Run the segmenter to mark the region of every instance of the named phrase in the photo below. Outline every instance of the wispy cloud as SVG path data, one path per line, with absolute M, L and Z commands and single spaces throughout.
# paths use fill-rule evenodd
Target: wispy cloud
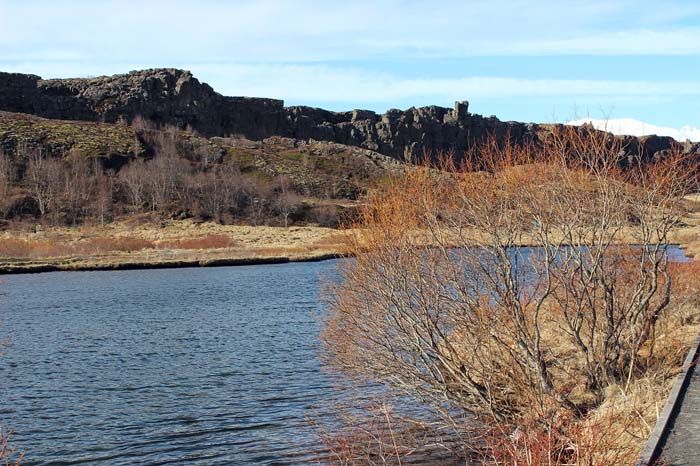
M 28 55 L 54 61 L 66 56 L 84 60 L 149 61 L 153 59 L 252 62 L 304 62 L 391 56 L 395 58 L 423 56 L 438 57 L 466 57 L 478 55 L 541 54 L 608 54 L 631 55 L 666 54 L 700 54 L 700 28 L 692 24 L 700 15 L 700 7 L 682 2 L 657 2 L 622 0 L 612 2 L 599 0 L 556 2 L 552 1 L 534 2 L 521 0 L 461 1 L 446 0 L 437 8 L 427 2 L 391 0 L 386 1 L 326 2 L 308 0 L 222 1 L 206 0 L 195 2 L 181 0 L 137 2 L 128 0 L 82 1 L 21 1 L 0 0 L 0 61 L 19 60 Z
M 700 4 L 693 0 L 574 0 L 570 1 L 494 0 L 443 0 L 438 7 L 420 0 L 359 0 L 351 2 L 331 2 L 319 0 L 148 0 L 0 0 L 0 70 L 36 73 L 48 78 L 122 73 L 134 69 L 169 66 L 187 68 L 225 94 L 278 97 L 292 103 L 381 109 L 400 105 L 443 104 L 462 99 L 487 99 L 509 114 L 511 118 L 527 118 L 522 112 L 532 115 L 531 105 L 541 105 L 537 115 L 575 102 L 586 108 L 621 104 L 618 108 L 638 112 L 630 115 L 644 118 L 651 112 L 666 112 L 663 120 L 697 124 L 696 105 L 689 104 L 700 95 L 699 86 L 692 78 L 700 69 L 696 64 L 700 49 Z M 466 66 L 460 69 L 442 69 L 442 59 L 451 63 L 496 60 L 498 65 L 489 70 Z M 602 56 L 624 56 L 635 72 L 616 67 L 615 71 L 607 74 Z M 561 71 L 582 54 L 594 64 L 595 74 L 576 66 L 576 71 Z M 675 65 L 666 73 L 640 74 L 640 70 L 658 68 L 658 55 Z M 531 57 L 542 57 L 535 66 L 527 66 Z M 509 63 L 517 56 L 517 67 Z
M 345 102 L 351 105 L 359 102 L 380 104 L 401 101 L 425 101 L 446 102 L 468 98 L 506 98 L 549 96 L 563 96 L 570 98 L 596 96 L 642 98 L 649 96 L 657 98 L 687 96 L 695 98 L 700 97 L 700 81 L 656 82 L 633 80 L 532 79 L 525 78 L 478 76 L 455 78 L 427 78 L 409 79 L 388 73 L 368 71 L 356 68 L 335 67 L 326 65 L 300 65 L 196 64 L 188 66 L 200 80 L 207 82 L 220 92 L 227 95 L 241 95 L 274 97 L 296 102 Z M 60 65 L 41 63 L 17 64 L 7 67 L 12 71 L 34 70 L 48 77 L 65 73 Z M 77 67 L 78 75 L 91 76 L 98 74 L 100 67 L 91 65 Z M 115 72 L 126 72 L 125 65 L 121 65 Z M 137 64 L 131 64 L 128 69 L 143 68 Z

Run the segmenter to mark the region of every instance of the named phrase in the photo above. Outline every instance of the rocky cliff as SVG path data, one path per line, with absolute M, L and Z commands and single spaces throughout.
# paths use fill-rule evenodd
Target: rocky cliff
M 0 110 L 32 114 L 53 119 L 116 122 L 120 120 L 130 122 L 138 116 L 163 124 L 174 125 L 181 128 L 190 127 L 205 136 L 241 135 L 249 139 L 259 140 L 272 136 L 329 141 L 372 150 L 401 160 L 414 160 L 425 152 L 454 151 L 458 153 L 489 135 L 508 136 L 514 141 L 537 140 L 539 127 L 534 124 L 501 121 L 496 118 L 469 113 L 468 102 L 456 102 L 454 108 L 432 106 L 402 110 L 393 109 L 381 114 L 365 110 L 337 112 L 302 106 L 285 107 L 282 100 L 245 97 L 228 97 L 215 92 L 207 83 L 201 83 L 188 71 L 173 69 L 153 69 L 106 77 L 79 79 L 44 80 L 34 75 L 0 73 Z M 671 148 L 676 142 L 668 137 L 647 137 L 644 146 L 648 155 Z M 636 152 L 642 141 L 636 138 L 626 138 L 632 151 Z M 700 152 L 700 144 L 685 147 L 689 151 Z

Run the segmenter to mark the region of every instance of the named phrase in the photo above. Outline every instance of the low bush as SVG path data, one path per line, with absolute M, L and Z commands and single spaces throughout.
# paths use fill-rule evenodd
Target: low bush
M 226 235 L 220 234 L 214 234 L 201 237 L 177 240 L 161 241 L 158 244 L 158 248 L 163 249 L 203 249 L 228 248 L 238 246 L 238 242 Z
M 636 164 L 620 168 L 621 147 L 598 133 L 583 134 L 564 128 L 554 130 L 548 153 L 533 147 L 505 147 L 495 142 L 483 147 L 460 168 L 448 163 L 409 170 L 365 207 L 355 235 L 347 236 L 354 259 L 339 264 L 340 281 L 327 289 L 328 305 L 323 338 L 329 365 L 360 380 L 383 384 L 391 395 L 416 399 L 434 413 L 435 422 L 458 432 L 481 431 L 480 442 L 464 446 L 465 450 L 484 448 L 484 461 L 491 464 L 608 465 L 632 464 L 655 420 L 657 403 L 662 402 L 690 341 L 673 322 L 691 323 L 697 313 L 691 274 L 698 266 L 670 265 L 670 235 L 684 214 L 682 197 L 695 187 L 694 170 L 683 169 L 688 160 L 678 153 L 652 165 Z

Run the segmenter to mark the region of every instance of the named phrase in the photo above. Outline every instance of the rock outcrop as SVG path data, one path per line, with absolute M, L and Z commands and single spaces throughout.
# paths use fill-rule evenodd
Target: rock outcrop
M 453 109 L 435 106 L 399 110 L 393 109 L 381 114 L 365 110 L 337 112 L 302 106 L 285 107 L 283 101 L 274 99 L 222 96 L 205 83 L 201 83 L 188 71 L 173 69 L 151 69 L 108 77 L 48 80 L 32 75 L 0 73 L 0 110 L 34 114 L 45 118 L 110 122 L 124 121 L 129 122 L 138 117 L 182 128 L 190 127 L 206 137 L 239 135 L 249 139 L 260 140 L 271 136 L 328 141 L 368 149 L 402 160 L 414 160 L 427 152 L 462 151 L 489 135 L 508 136 L 515 142 L 537 140 L 539 127 L 534 124 L 501 121 L 495 117 L 484 117 L 469 112 L 468 102 L 456 102 Z M 676 143 L 672 138 L 648 137 L 644 146 L 649 155 L 670 149 Z M 632 138 L 629 144 L 634 152 L 640 147 L 640 140 Z M 688 151 L 700 151 L 700 144 L 688 147 Z
M 122 120 L 130 122 L 138 116 L 162 124 L 174 125 L 181 128 L 190 127 L 208 136 L 241 133 L 256 140 L 276 133 L 282 120 L 283 101 L 273 99 L 221 96 L 205 83 L 201 83 L 188 71 L 173 69 L 157 69 L 132 72 L 128 74 L 85 79 L 63 79 L 43 80 L 37 76 L 31 75 L 0 73 L 0 110 L 33 114 L 45 118 L 69 120 L 98 121 L 113 123 Z

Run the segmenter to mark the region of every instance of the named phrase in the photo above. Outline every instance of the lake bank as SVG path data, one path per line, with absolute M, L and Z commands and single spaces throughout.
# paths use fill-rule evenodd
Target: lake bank
M 35 231 L 7 231 L 0 234 L 0 274 L 32 273 L 58 271 L 120 270 L 226 266 L 320 261 L 343 256 L 344 233 L 335 229 L 312 226 L 294 226 L 289 228 L 261 226 L 221 225 L 209 222 L 173 221 L 157 225 L 153 224 L 131 225 L 127 223 L 117 223 L 101 226 L 39 229 Z
M 133 225 L 118 223 L 101 226 L 48 228 L 35 231 L 6 231 L 0 234 L 0 275 L 65 271 L 129 270 L 276 264 L 295 262 L 316 262 L 346 256 L 346 231 L 316 226 L 271 227 L 262 226 L 222 225 L 208 222 L 172 221 L 158 225 L 152 224 Z M 672 236 L 672 242 L 684 251 L 685 257 L 700 257 L 700 221 L 696 218 L 689 218 Z M 523 246 L 532 245 L 525 240 Z
M 133 219 L 103 225 L 68 227 L 55 227 L 25 226 L 0 232 L 0 274 L 12 274 L 67 271 L 128 270 L 197 267 L 208 267 L 319 261 L 345 256 L 348 231 L 311 225 L 282 227 L 239 225 L 223 225 L 212 222 L 198 222 L 190 220 L 172 220 L 159 223 L 137 222 Z M 671 235 L 671 242 L 683 249 L 686 257 L 700 257 L 700 203 L 693 199 L 690 211 Z M 455 237 L 455 244 L 462 244 Z M 523 246 L 530 243 L 525 239 Z

